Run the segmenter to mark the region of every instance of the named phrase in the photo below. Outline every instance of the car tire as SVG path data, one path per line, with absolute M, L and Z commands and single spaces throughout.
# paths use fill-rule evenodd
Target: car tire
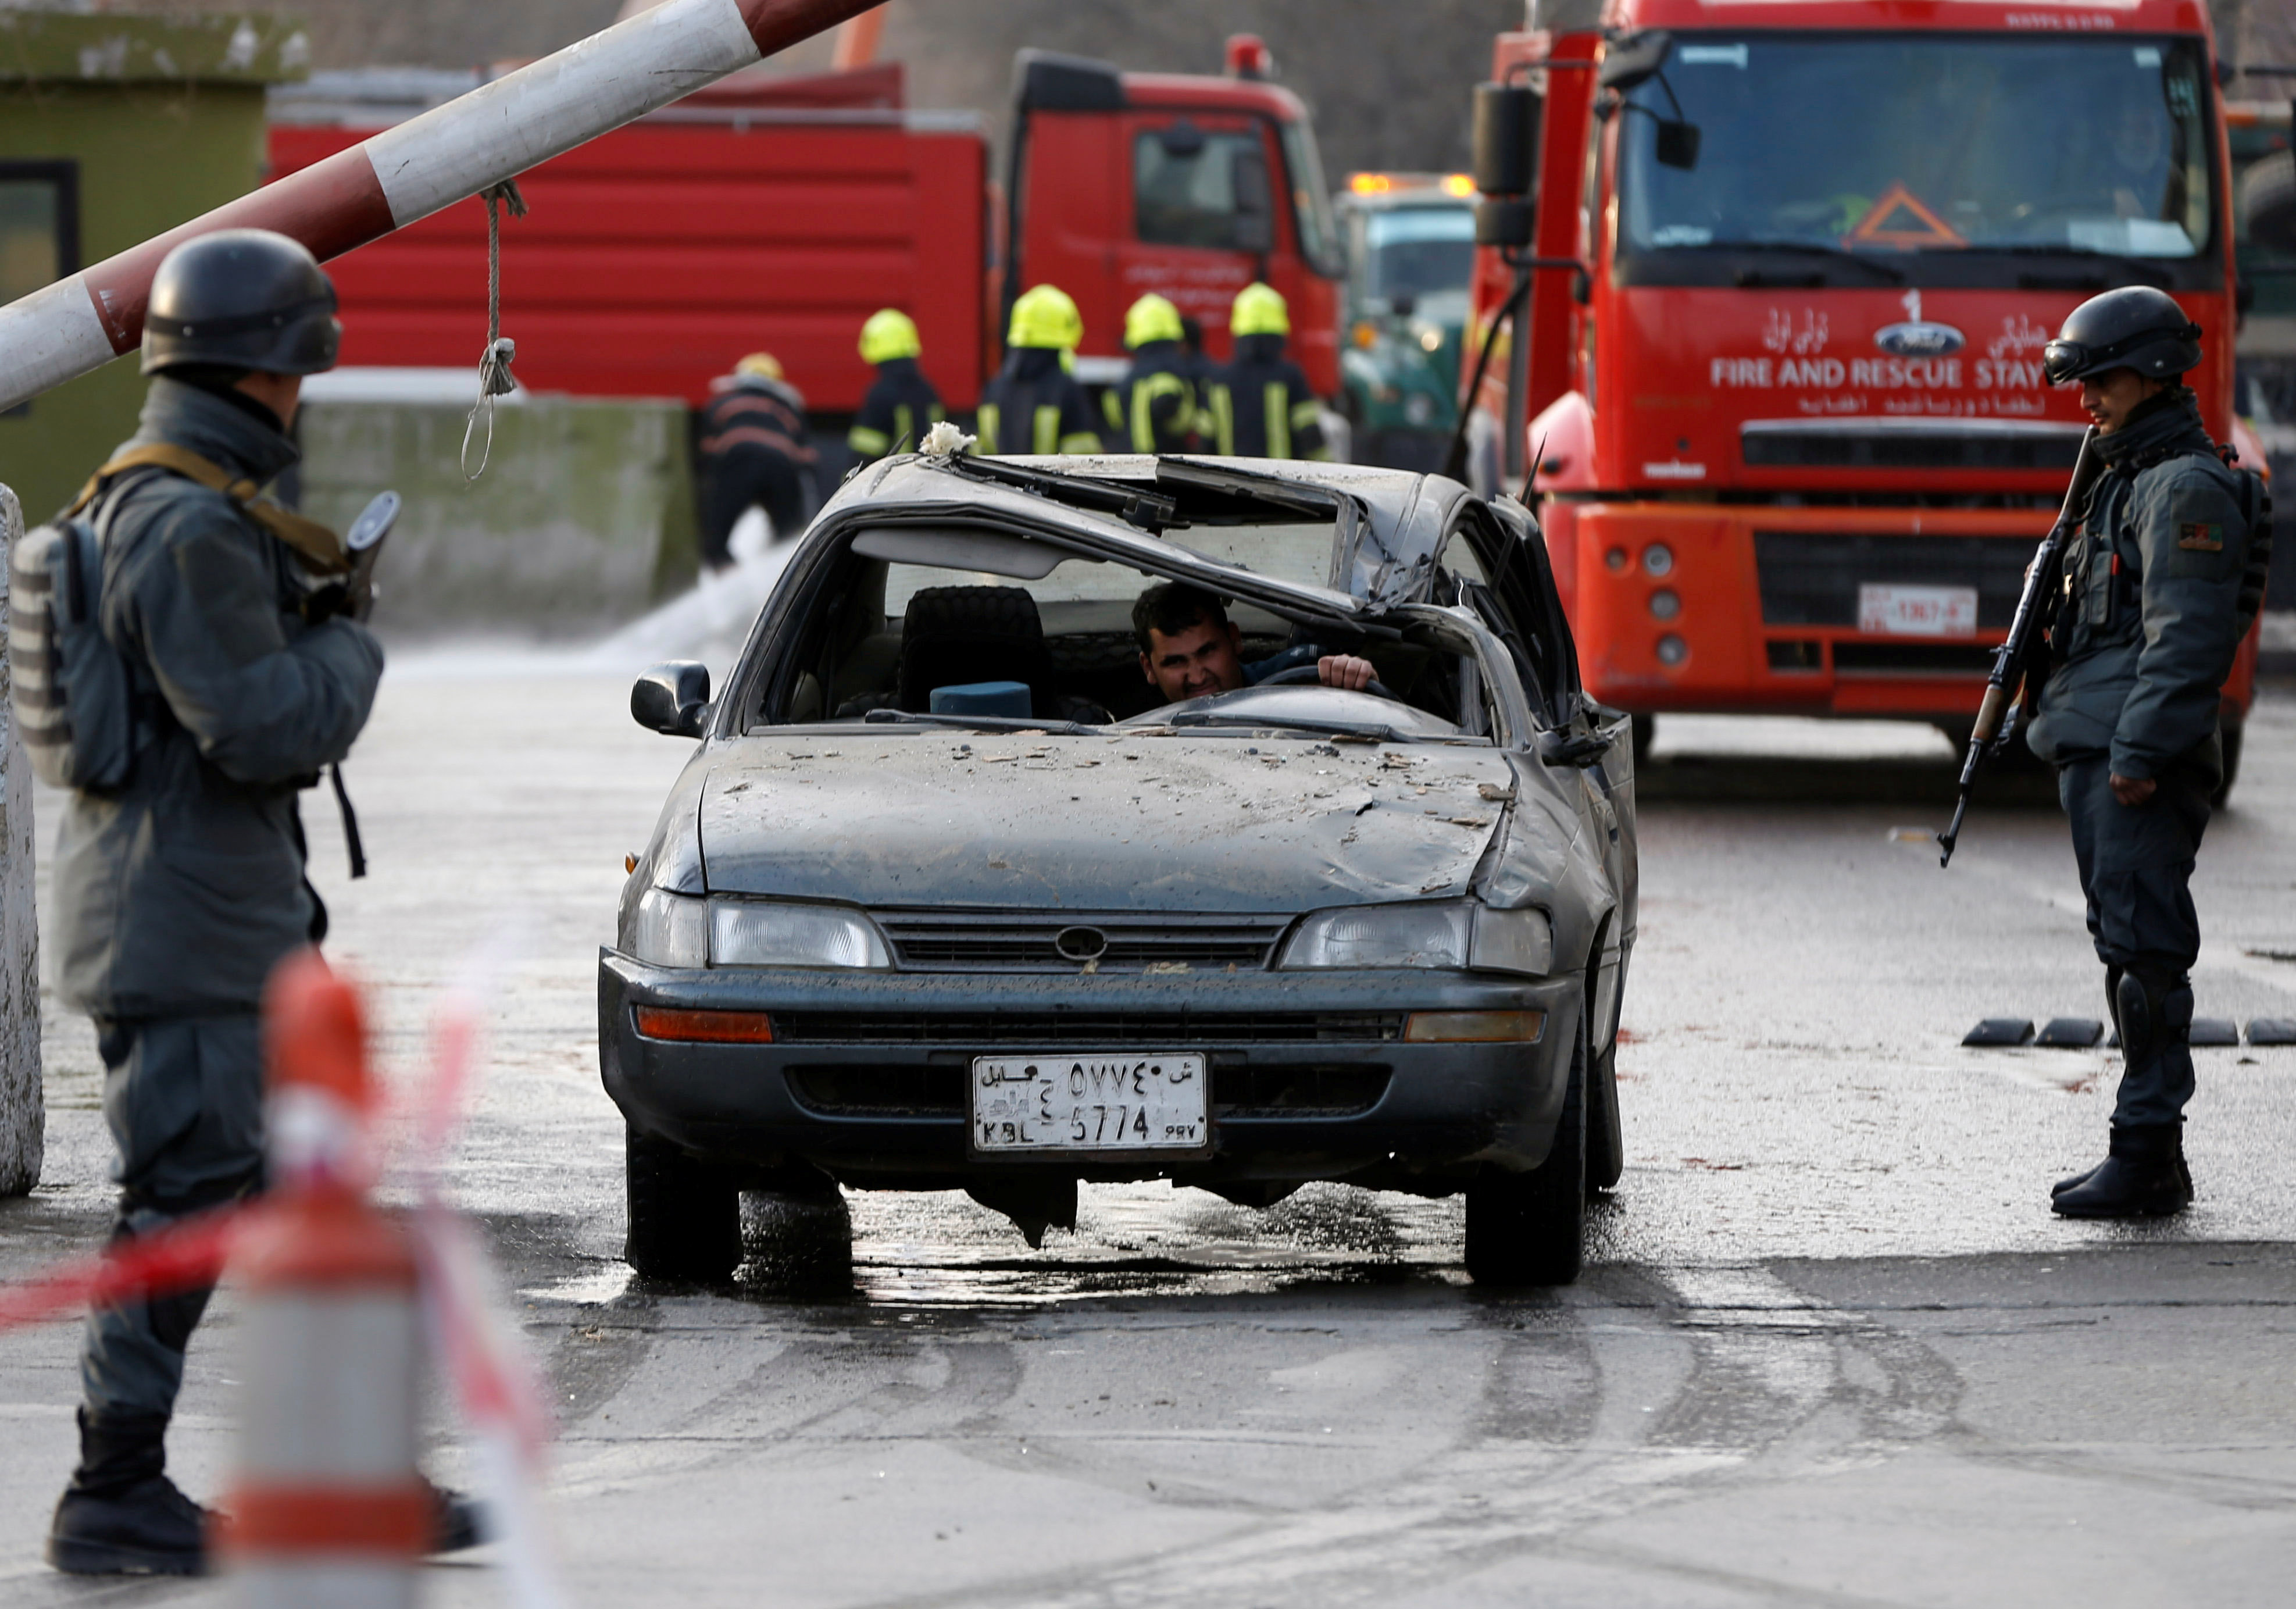
M 2243 743 L 2244 724 L 2226 723 L 2220 733 L 2222 766 L 2221 781 L 2210 799 L 2212 809 L 2218 809 L 2225 808 L 2238 775 Z
M 741 1256 L 741 1218 L 737 1182 L 726 1170 L 693 1157 L 668 1142 L 630 1128 L 625 1132 L 627 1227 L 623 1257 L 637 1275 L 644 1278 L 701 1283 L 729 1279 Z
M 1468 1186 L 1465 1205 L 1465 1263 L 1476 1284 L 1496 1287 L 1555 1286 L 1571 1284 L 1581 1271 L 1587 1172 L 1587 1087 L 1588 1069 L 1587 1030 L 1582 1020 L 1553 1146 L 1546 1162 L 1528 1173 L 1488 1175 Z

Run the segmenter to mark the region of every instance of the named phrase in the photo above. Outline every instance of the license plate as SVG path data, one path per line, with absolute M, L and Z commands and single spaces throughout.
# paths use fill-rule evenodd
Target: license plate
M 1859 587 L 1858 629 L 1873 635 L 1949 638 L 1971 638 L 1977 631 L 1978 591 L 1972 587 L 1922 587 L 1865 584 Z
M 1113 1152 L 1207 1152 L 1210 1145 L 1207 1059 L 1202 1054 L 1062 1054 L 976 1057 L 972 1063 L 971 1090 L 972 1147 L 976 1154 L 1038 1155 Z

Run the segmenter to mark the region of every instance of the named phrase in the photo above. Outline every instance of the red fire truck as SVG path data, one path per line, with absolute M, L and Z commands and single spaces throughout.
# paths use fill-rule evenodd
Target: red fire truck
M 827 425 L 857 406 L 872 377 L 855 350 L 860 323 L 881 306 L 902 307 L 920 324 L 926 370 L 954 407 L 969 407 L 1001 357 L 1002 310 L 1020 288 L 1048 280 L 1076 297 L 1086 324 L 1078 374 L 1103 382 L 1121 374 L 1123 311 L 1143 291 L 1159 290 L 1203 323 L 1212 354 L 1225 356 L 1229 301 L 1257 276 L 1291 300 L 1298 354 L 1319 391 L 1336 395 L 1339 256 L 1312 130 L 1300 100 L 1267 78 L 1265 47 L 1238 38 L 1226 78 L 1121 74 L 1102 62 L 1028 51 L 1018 62 L 1009 184 L 992 181 L 988 136 L 977 115 L 906 110 L 897 64 L 806 79 L 742 73 L 531 169 L 518 181 L 531 213 L 503 226 L 502 325 L 517 341 L 520 381 L 539 390 L 705 399 L 709 382 L 748 350 L 772 350 Z M 485 332 L 485 209 L 472 200 L 359 250 L 333 267 L 345 308 L 347 365 L 474 369 Z M 275 97 L 269 149 L 275 176 L 299 169 L 473 86 L 470 75 L 377 72 L 318 75 Z
M 1661 710 L 1770 711 L 1970 720 L 1992 647 L 2005 634 L 2033 544 L 2050 523 L 2085 424 L 2075 393 L 2044 382 L 2041 348 L 2079 300 L 2112 286 L 2152 283 L 2173 293 L 2204 331 L 2204 365 L 2190 377 L 2210 431 L 2260 467 L 2263 456 L 2233 416 L 2234 285 L 2226 147 L 2207 12 L 2198 0 L 1533 0 L 1528 30 L 1498 37 L 1494 79 L 1477 94 L 1479 250 L 1475 330 L 1492 338 L 1477 406 L 1483 473 L 1534 493 L 1594 696 L 1644 718 Z M 2253 635 L 2224 695 L 2228 759 L 2253 694 Z

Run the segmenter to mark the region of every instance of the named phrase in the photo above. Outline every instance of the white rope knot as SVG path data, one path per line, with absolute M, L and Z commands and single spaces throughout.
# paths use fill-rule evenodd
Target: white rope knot
M 490 459 L 495 422 L 495 398 L 512 393 L 517 386 L 511 366 L 517 352 L 514 341 L 500 334 L 500 209 L 506 207 L 512 218 L 524 218 L 529 210 L 514 179 L 507 179 L 481 192 L 487 208 L 488 273 L 487 344 L 480 361 L 478 395 L 467 420 L 460 462 L 468 484 L 482 476 Z M 482 412 L 486 428 L 477 469 L 471 468 L 471 446 Z

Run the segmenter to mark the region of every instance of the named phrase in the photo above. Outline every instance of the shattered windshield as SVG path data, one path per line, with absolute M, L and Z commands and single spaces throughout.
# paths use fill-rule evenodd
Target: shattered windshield
M 1478 738 L 1495 728 L 1469 644 L 1439 642 L 1427 628 L 1350 622 L 1270 596 L 1234 596 L 1209 578 L 1200 586 L 1073 550 L 1025 529 L 910 519 L 853 530 L 777 642 L 760 646 L 779 662 L 764 677 L 765 725 L 851 720 L 889 727 L 981 723 L 981 729 L 1032 726 L 1059 732 L 1096 728 L 1164 710 L 1160 725 L 1222 735 L 1249 728 L 1322 735 L 1352 733 Z M 1193 524 L 1167 536 L 1166 543 L 1292 585 L 1324 587 L 1332 566 L 1336 527 L 1329 518 Z M 1368 660 L 1374 686 L 1323 685 L 1324 658 Z M 1150 631 L 1156 656 L 1144 659 L 1142 630 Z
M 2210 244 L 2213 210 L 2203 62 L 2196 40 L 1917 35 L 1810 37 L 1698 34 L 1677 37 L 1661 71 L 1628 91 L 1620 135 L 1620 247 L 1637 255 L 1776 242 L 1863 253 L 2068 250 L 2156 259 L 2192 259 Z M 1695 126 L 1694 146 L 1660 138 L 1668 119 Z

